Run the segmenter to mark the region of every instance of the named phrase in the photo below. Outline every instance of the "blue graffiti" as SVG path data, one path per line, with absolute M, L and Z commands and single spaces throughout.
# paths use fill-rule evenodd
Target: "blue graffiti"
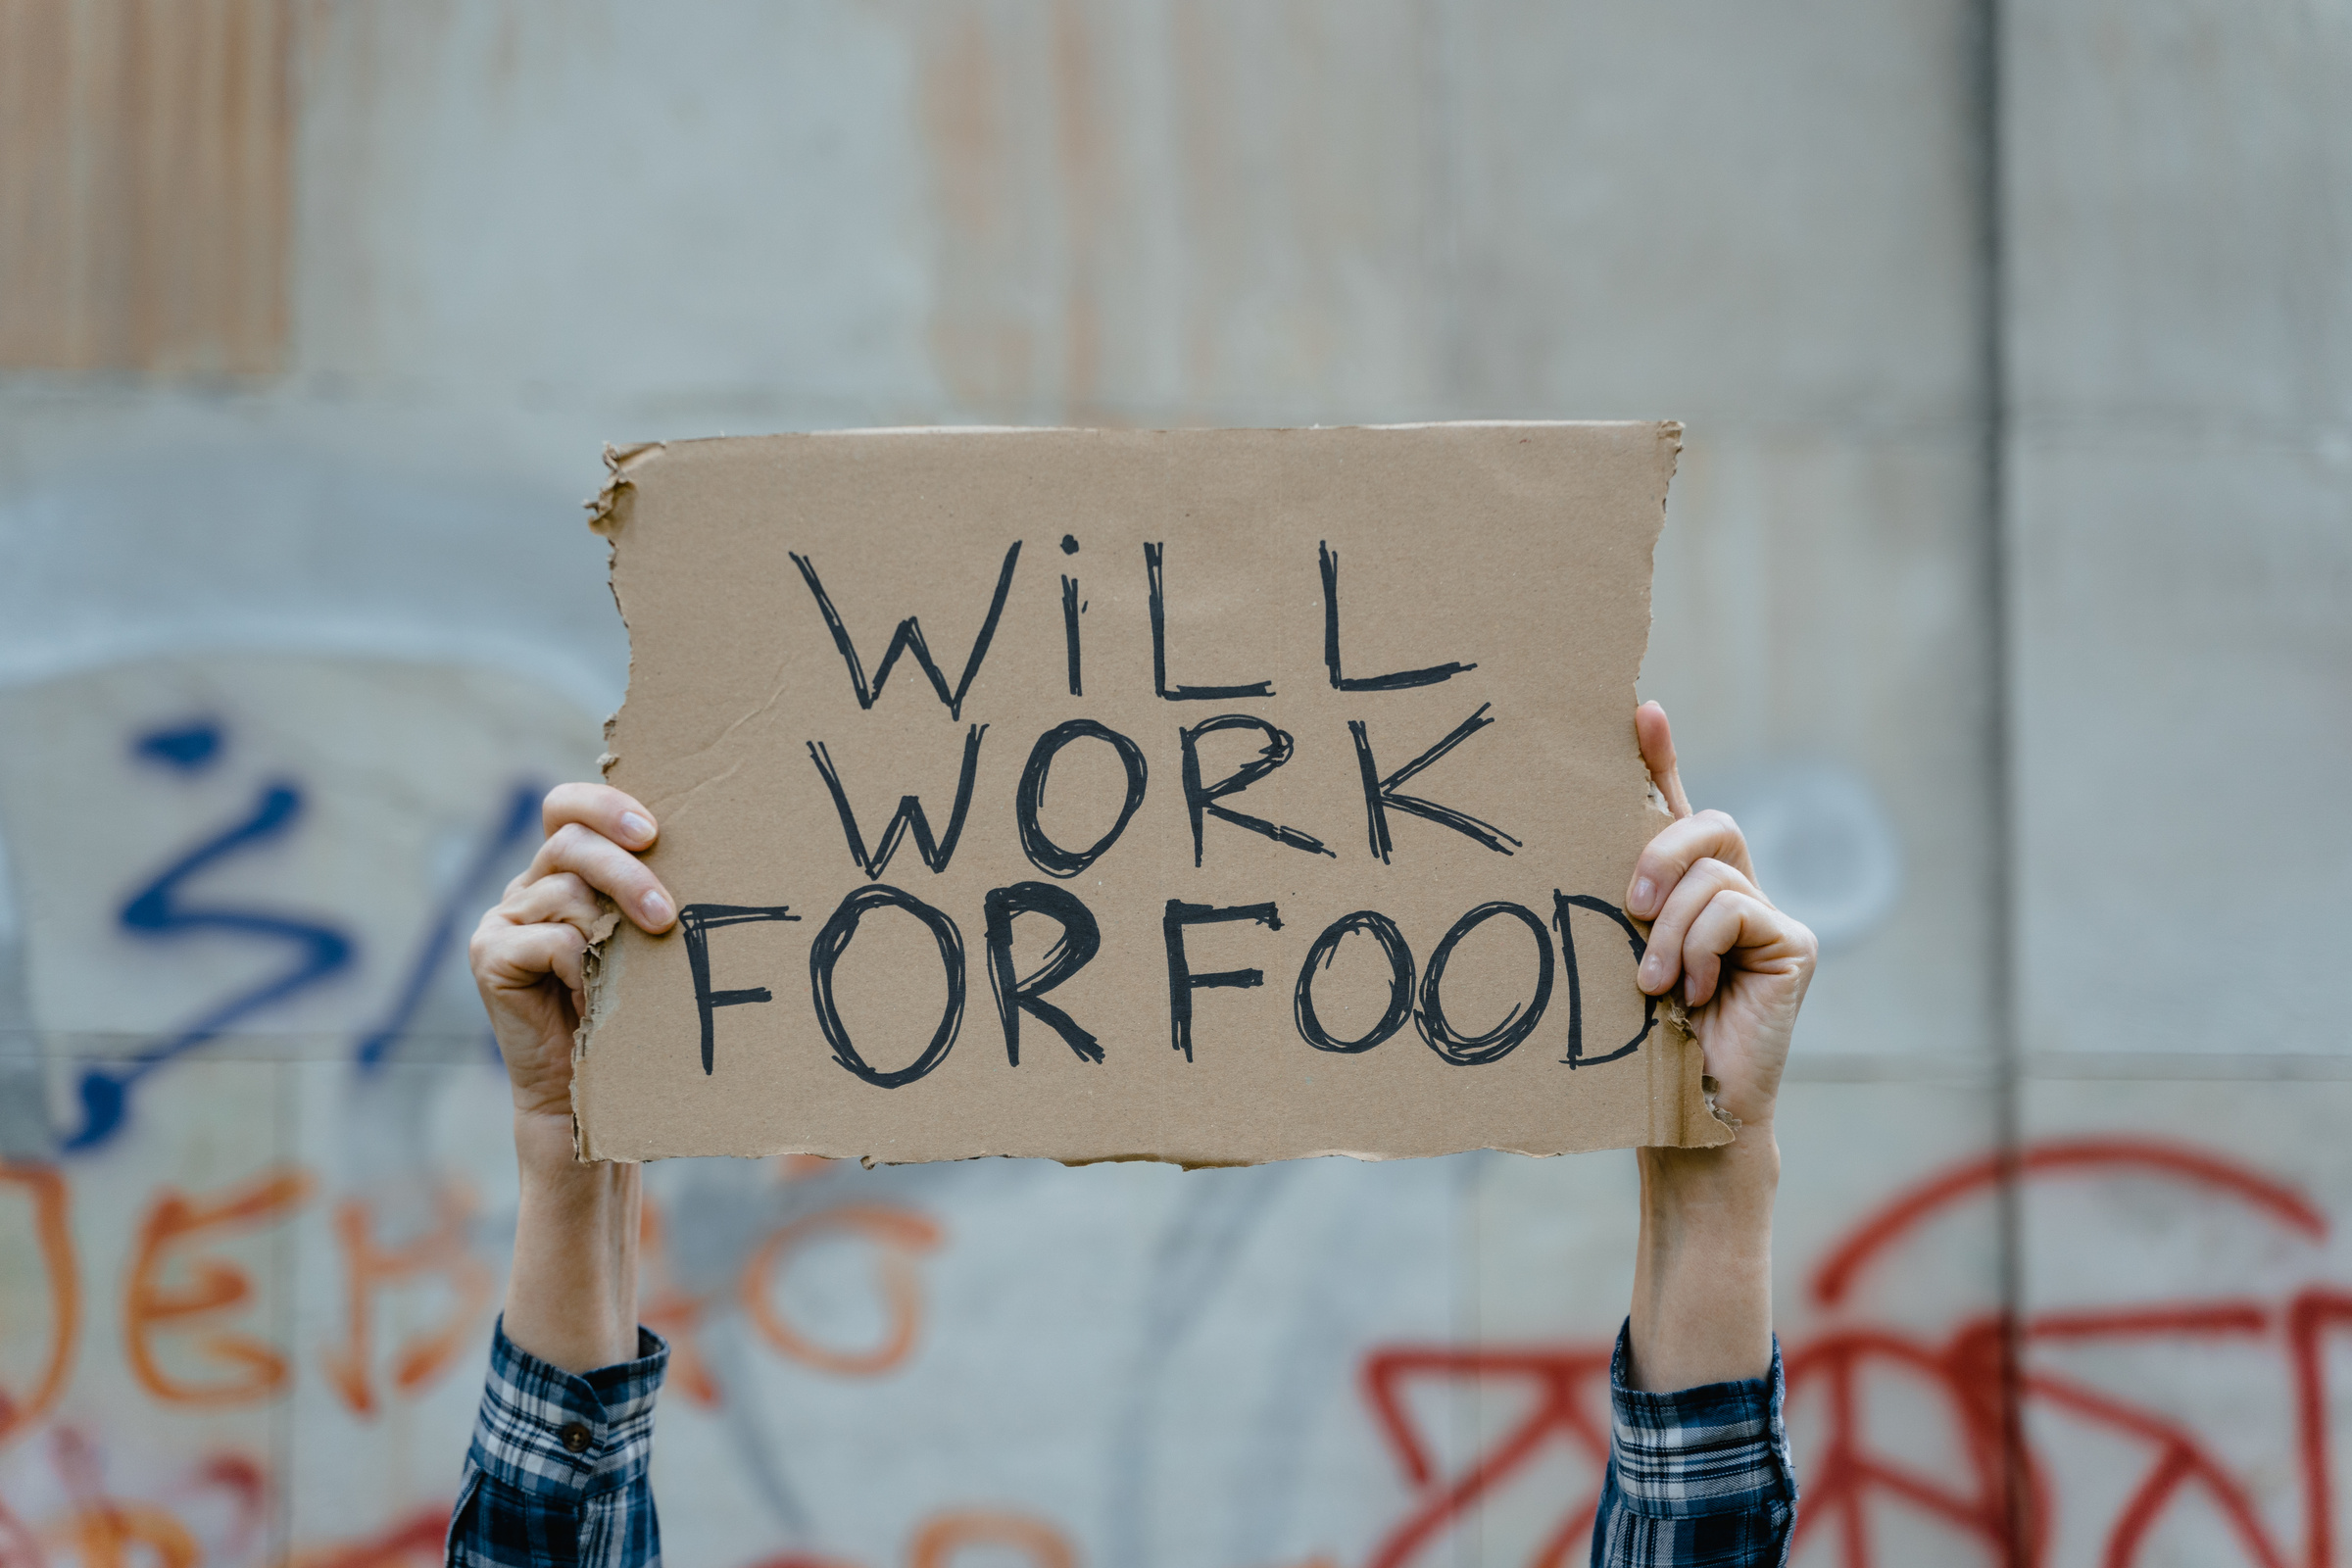
M 283 838 L 298 823 L 304 808 L 304 794 L 295 782 L 279 779 L 264 785 L 253 810 L 245 819 L 192 849 L 125 903 L 119 917 L 123 930 L 146 940 L 175 940 L 206 931 L 294 947 L 296 956 L 287 968 L 220 1004 L 125 1064 L 85 1070 L 78 1087 L 85 1121 L 62 1146 L 71 1152 L 99 1147 L 120 1132 L 125 1122 L 130 1089 L 155 1068 L 219 1037 L 239 1021 L 309 989 L 352 964 L 358 947 L 352 937 L 333 927 L 255 909 L 182 902 L 182 885 L 220 860 Z M 207 722 L 155 731 L 134 742 L 133 755 L 187 772 L 201 770 L 218 759 L 221 742 L 220 726 Z
M 517 844 L 526 841 L 538 824 L 542 786 L 527 783 L 514 786 L 501 809 L 501 814 L 436 910 L 408 972 L 382 1024 L 361 1038 L 355 1060 L 364 1076 L 379 1068 L 399 1042 L 427 994 L 434 975 L 458 946 L 461 920 L 473 909 L 473 900 L 501 867 Z M 493 1037 L 490 1054 L 497 1054 Z
M 216 722 L 200 720 L 178 726 L 156 730 L 135 739 L 132 750 L 137 757 L 184 771 L 204 769 L 218 756 L 221 740 L 220 726 Z

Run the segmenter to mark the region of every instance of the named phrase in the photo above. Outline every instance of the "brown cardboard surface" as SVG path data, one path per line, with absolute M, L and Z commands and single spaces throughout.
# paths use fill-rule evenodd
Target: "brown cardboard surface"
M 652 807 L 662 830 L 649 860 L 685 908 L 679 929 L 652 939 L 623 923 L 596 952 L 573 1097 L 583 1158 L 803 1152 L 896 1162 L 995 1154 L 1231 1164 L 1336 1152 L 1376 1158 L 1494 1148 L 1532 1152 L 1729 1140 L 1703 1101 L 1698 1047 L 1636 990 L 1634 932 L 1617 909 L 1639 849 L 1661 823 L 1631 726 L 1649 621 L 1649 579 L 1680 426 L 1625 422 L 1224 431 L 871 431 L 673 443 L 621 454 L 596 511 L 633 648 L 629 696 L 609 728 L 608 779 Z

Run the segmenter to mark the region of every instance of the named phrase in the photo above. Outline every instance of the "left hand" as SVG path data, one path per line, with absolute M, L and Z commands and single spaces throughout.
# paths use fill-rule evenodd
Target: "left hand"
M 1746 844 L 1735 820 L 1719 810 L 1692 811 L 1679 775 L 1669 723 L 1662 708 L 1652 701 L 1636 710 L 1636 728 L 1644 761 L 1676 819 L 1653 837 L 1639 858 L 1626 899 L 1628 914 L 1652 922 L 1637 982 L 1644 993 L 1663 997 L 1678 988 L 1704 1054 L 1707 1072 L 1717 1082 L 1716 1103 L 1743 1125 L 1769 1129 L 1798 1009 L 1816 965 L 1818 945 L 1811 930 L 1775 907 L 1758 886 Z
M 519 1128 L 544 1123 L 552 1130 L 536 1141 L 561 1147 L 569 1159 L 573 1037 L 585 1006 L 583 961 L 586 948 L 610 908 L 617 908 L 647 933 L 658 934 L 674 924 L 677 906 L 638 855 L 652 847 L 658 833 L 651 812 L 631 797 L 605 784 L 567 783 L 551 790 L 542 807 L 546 838 L 529 867 L 509 885 L 500 904 L 483 914 L 470 943 L 468 958 L 509 1073 Z

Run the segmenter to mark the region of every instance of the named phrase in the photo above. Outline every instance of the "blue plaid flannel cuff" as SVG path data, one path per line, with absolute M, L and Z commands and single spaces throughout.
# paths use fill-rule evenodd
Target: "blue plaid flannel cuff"
M 1653 1518 L 1697 1517 L 1770 1508 L 1774 1504 L 1793 1504 L 1798 1494 L 1784 1423 L 1785 1381 L 1777 1335 L 1769 1376 L 1660 1394 L 1629 1389 L 1630 1320 L 1618 1337 L 1612 1363 L 1613 1432 L 1616 1478 L 1624 1503 L 1636 1514 Z
M 468 1459 L 485 1475 L 530 1496 L 580 1499 L 642 1480 L 650 1463 L 653 1411 L 670 1352 L 662 1338 L 640 1327 L 637 1358 L 581 1375 L 567 1373 L 520 1349 L 505 1335 L 502 1316 L 494 1335 L 489 1375 Z

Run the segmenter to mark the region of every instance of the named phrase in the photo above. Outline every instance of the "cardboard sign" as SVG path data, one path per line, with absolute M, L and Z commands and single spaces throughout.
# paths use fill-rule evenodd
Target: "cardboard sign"
M 595 951 L 573 1097 L 586 1158 L 795 1152 L 894 1162 L 997 1154 L 1219 1164 L 1336 1152 L 1375 1158 L 1491 1148 L 1536 1152 L 1729 1139 L 1704 1102 L 1698 1048 L 1633 981 L 1642 936 L 1619 907 L 1638 851 L 1662 823 L 1632 731 L 1653 556 L 1680 427 L 1648 423 L 1463 425 L 1284 431 L 875 431 L 667 444 L 620 456 L 595 514 L 634 650 L 627 704 L 609 726 L 607 776 L 657 812 L 662 837 L 649 861 L 683 906 L 676 929 L 653 939 L 624 923 Z

